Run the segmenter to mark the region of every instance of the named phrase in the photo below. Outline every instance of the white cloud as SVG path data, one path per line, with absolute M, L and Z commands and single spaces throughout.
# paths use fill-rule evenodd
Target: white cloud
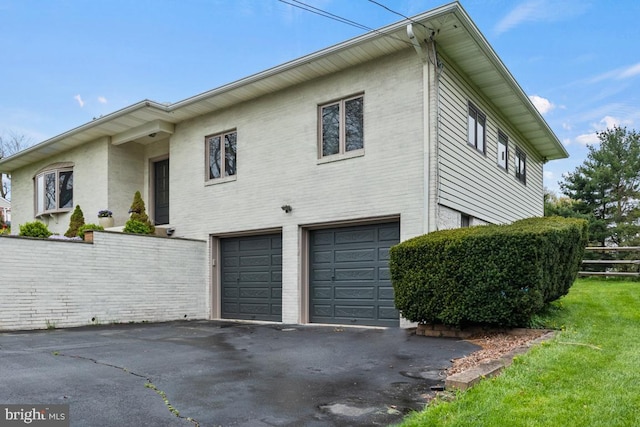
M 505 17 L 500 20 L 494 28 L 494 31 L 499 35 L 525 22 L 554 22 L 571 18 L 581 14 L 589 7 L 589 2 L 581 0 L 529 0 L 520 4 L 510 11 Z
M 77 95 L 75 95 L 74 98 L 78 103 L 81 108 L 84 106 L 84 102 L 79 94 Z
M 564 122 L 562 124 L 562 128 L 565 130 L 570 130 L 572 129 L 572 125 L 570 123 Z
M 102 96 L 99 96 L 97 99 L 99 103 L 103 104 L 107 104 L 107 102 L 108 102 L 106 98 Z
M 631 65 L 606 72 L 596 76 L 588 80 L 588 83 L 595 83 L 600 82 L 606 80 L 622 80 L 632 78 L 636 76 L 640 75 L 640 62 L 635 64 Z
M 530 95 L 529 98 L 539 112 L 543 115 L 555 108 L 555 105 L 545 98 L 541 97 L 537 95 Z
M 620 126 L 621 120 L 617 118 L 609 116 L 605 116 L 600 122 L 600 123 L 604 123 L 606 125 L 606 129 L 612 129 L 616 126 Z
M 588 145 L 595 144 L 599 143 L 599 140 L 595 131 L 594 132 L 586 134 L 579 135 L 579 136 L 575 138 L 575 142 L 582 145 Z
M 553 172 L 545 170 L 543 173 L 544 179 L 551 180 L 555 178 L 555 174 Z

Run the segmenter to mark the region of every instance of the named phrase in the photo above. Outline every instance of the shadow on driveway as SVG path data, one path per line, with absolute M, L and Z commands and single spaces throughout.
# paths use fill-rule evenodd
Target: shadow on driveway
M 450 366 L 450 360 L 474 352 L 478 346 L 455 339 L 418 337 L 400 329 L 373 329 L 271 324 L 267 325 L 210 321 L 186 321 L 170 323 L 118 325 L 31 332 L 0 333 L 0 404 L 70 404 L 71 426 L 296 426 L 387 425 L 399 422 L 410 411 L 422 409 L 433 385 L 444 384 L 443 370 Z

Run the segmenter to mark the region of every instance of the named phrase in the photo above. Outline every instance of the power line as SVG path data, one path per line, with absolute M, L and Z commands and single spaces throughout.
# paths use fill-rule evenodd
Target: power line
M 369 2 L 381 7 L 390 12 L 406 19 L 413 23 L 421 26 L 428 30 L 433 31 L 432 29 L 427 27 L 423 24 L 419 22 L 417 22 L 411 18 L 401 13 L 394 10 L 379 2 L 375 0 L 368 0 Z
M 404 43 L 410 46 L 414 46 L 409 41 L 402 39 L 367 26 L 316 7 L 310 5 L 298 0 L 277 0 L 283 3 L 321 16 L 330 19 L 367 31 L 373 32 L 393 39 Z

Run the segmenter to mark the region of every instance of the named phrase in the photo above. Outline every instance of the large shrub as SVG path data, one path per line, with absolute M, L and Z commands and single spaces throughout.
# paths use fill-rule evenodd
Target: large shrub
M 52 235 L 47 226 L 43 223 L 39 221 L 34 221 L 23 224 L 19 226 L 20 230 L 19 235 L 21 236 L 41 238 L 47 238 Z
M 396 306 L 408 320 L 424 323 L 442 323 L 450 325 L 485 324 L 509 326 L 523 325 L 547 303 L 567 293 L 576 276 L 587 240 L 587 223 L 583 220 L 551 217 L 522 220 L 509 225 L 495 225 L 439 231 L 405 241 L 391 249 L 390 266 Z
M 69 227 L 64 235 L 67 237 L 72 238 L 78 236 L 78 231 L 81 226 L 85 224 L 83 213 L 79 205 L 76 206 L 70 218 L 70 222 Z

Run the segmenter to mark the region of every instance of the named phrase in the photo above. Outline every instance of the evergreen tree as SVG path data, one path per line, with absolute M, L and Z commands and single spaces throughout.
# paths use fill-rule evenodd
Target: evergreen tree
M 64 235 L 69 238 L 78 236 L 78 232 L 81 226 L 85 224 L 83 213 L 79 205 L 77 205 L 74 210 L 71 216 L 68 230 L 66 231 Z
M 640 234 L 639 220 L 640 216 L 640 134 L 617 126 L 598 133 L 600 144 L 589 146 L 587 159 L 571 173 L 563 177 L 564 182 L 560 182 L 561 191 L 575 202 L 572 207 L 577 213 L 594 216 L 590 229 L 591 233 L 590 240 L 595 241 L 604 246 L 607 242 L 617 245 L 627 245 L 636 243 Z
M 151 234 L 155 232 L 155 227 L 151 223 L 147 214 L 146 213 L 145 204 L 141 196 L 140 191 L 136 191 L 132 204 L 129 210 L 130 218 L 125 225 L 124 232 L 133 232 L 139 234 Z M 140 225 L 142 224 L 146 225 L 146 227 Z M 148 233 L 144 232 L 148 229 Z

